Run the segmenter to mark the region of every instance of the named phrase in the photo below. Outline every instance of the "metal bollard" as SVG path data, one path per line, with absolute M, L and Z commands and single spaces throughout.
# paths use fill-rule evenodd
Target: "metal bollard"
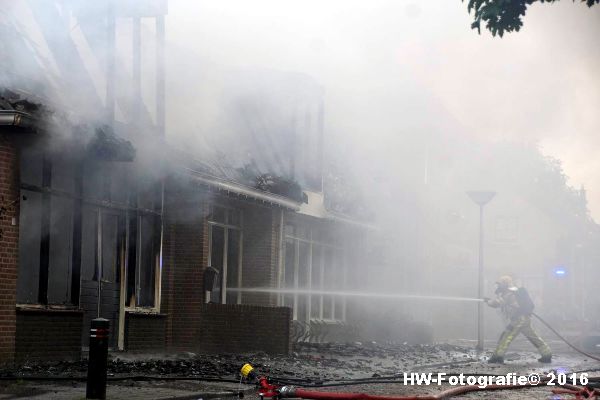
M 108 345 L 109 337 L 109 319 L 98 318 L 91 321 L 88 368 L 86 394 L 86 399 L 106 399 L 107 362 Z

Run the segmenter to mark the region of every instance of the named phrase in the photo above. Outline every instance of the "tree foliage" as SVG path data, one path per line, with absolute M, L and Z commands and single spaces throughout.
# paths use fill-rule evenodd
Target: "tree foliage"
M 469 13 L 474 12 L 474 21 L 470 26 L 481 34 L 481 22 L 485 22 L 486 28 L 491 32 L 494 37 L 497 33 L 501 38 L 505 32 L 519 31 L 523 24 L 522 19 L 526 12 L 528 6 L 536 2 L 547 3 L 552 3 L 558 0 L 468 0 L 468 9 Z M 580 0 L 581 2 L 586 3 L 589 8 L 596 4 L 600 4 L 600 0 Z

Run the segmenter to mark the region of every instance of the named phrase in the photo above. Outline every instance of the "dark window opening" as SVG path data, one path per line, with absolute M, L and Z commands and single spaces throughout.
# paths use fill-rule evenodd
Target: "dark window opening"
M 102 250 L 102 280 L 110 283 L 118 282 L 119 272 L 119 255 L 120 245 L 119 241 L 120 237 L 119 230 L 119 224 L 118 215 L 110 214 L 103 214 L 102 217 L 101 242 Z
M 150 307 L 154 306 L 155 292 L 155 271 L 156 267 L 155 250 L 156 249 L 154 241 L 155 237 L 155 231 L 154 226 L 155 222 L 153 216 L 140 216 L 139 249 L 139 262 L 137 274 L 138 280 L 138 306 L 145 307 Z
M 50 304 L 70 304 L 71 300 L 71 268 L 72 258 L 73 200 L 54 196 L 51 200 L 50 231 L 49 256 L 47 295 L 47 302 Z
M 17 285 L 17 302 L 25 304 L 33 304 L 38 302 L 40 263 L 41 226 L 42 198 L 42 194 L 26 190 L 21 190 L 20 219 L 19 246 L 19 269 Z
M 98 215 L 99 211 L 97 208 L 90 206 L 83 206 L 82 211 L 82 232 L 81 255 L 81 274 L 82 280 L 89 281 L 98 281 L 98 269 L 97 264 L 98 254 L 97 250 L 98 242 Z
M 78 306 L 85 308 L 97 301 L 97 287 L 99 281 L 118 296 L 124 276 L 125 304 L 132 307 L 152 307 L 156 305 L 156 291 L 159 262 L 161 229 L 161 184 L 145 180 L 143 192 L 139 191 L 133 164 L 90 161 L 81 162 L 61 155 L 48 155 L 34 148 L 24 148 L 20 154 L 21 191 L 19 245 L 19 267 L 17 287 L 17 302 L 21 304 L 49 304 Z M 158 214 L 143 211 L 151 209 Z
M 138 226 L 135 214 L 130 214 L 128 220 L 128 246 L 127 279 L 127 289 L 126 304 L 130 307 L 136 307 L 136 275 L 137 265 L 136 261 L 137 257 L 137 248 Z

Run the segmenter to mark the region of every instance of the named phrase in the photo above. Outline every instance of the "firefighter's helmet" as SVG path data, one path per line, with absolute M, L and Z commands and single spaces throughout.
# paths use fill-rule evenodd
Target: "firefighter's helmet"
M 513 282 L 512 277 L 508 275 L 503 275 L 505 276 L 501 276 L 496 282 L 497 285 L 501 288 L 505 288 L 507 289 L 513 286 Z

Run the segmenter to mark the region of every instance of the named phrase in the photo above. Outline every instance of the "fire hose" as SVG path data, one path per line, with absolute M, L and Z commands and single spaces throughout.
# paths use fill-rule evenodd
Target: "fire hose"
M 523 389 L 537 387 L 542 383 L 546 383 L 547 380 L 543 380 L 537 384 L 528 383 L 520 385 L 490 385 L 483 387 L 475 385 L 468 385 L 452 388 L 433 395 L 386 396 L 382 395 L 372 395 L 364 393 L 340 392 L 326 392 L 309 390 L 293 386 L 278 386 L 274 384 L 265 376 L 258 376 L 250 364 L 245 364 L 241 370 L 241 375 L 248 380 L 257 383 L 261 400 L 265 398 L 279 399 L 284 398 L 298 398 L 316 400 L 436 400 L 447 399 L 455 396 L 478 391 L 495 391 L 513 389 Z M 559 386 L 563 389 L 555 389 L 551 392 L 555 394 L 569 394 L 575 396 L 575 400 L 584 399 L 592 400 L 600 396 L 600 390 L 590 387 L 580 387 L 566 384 Z M 360 384 L 371 383 L 371 382 L 361 381 Z

